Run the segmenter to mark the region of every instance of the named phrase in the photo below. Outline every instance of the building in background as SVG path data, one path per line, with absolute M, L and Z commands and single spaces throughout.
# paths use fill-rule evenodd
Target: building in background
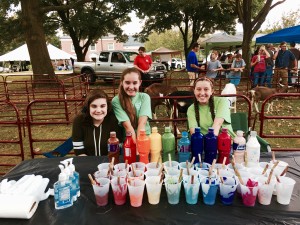
M 115 35 L 109 35 L 104 37 L 103 37 L 96 42 L 98 43 L 91 44 L 85 58 L 85 61 L 91 61 L 93 57 L 94 58 L 98 56 L 99 52 L 103 51 L 112 50 L 121 50 L 134 51 L 138 51 L 138 48 L 144 44 L 134 40 L 133 36 L 130 35 L 127 42 L 125 43 L 119 42 L 114 39 Z M 62 50 L 72 55 L 76 56 L 72 40 L 69 36 L 62 36 L 61 38 L 60 36 L 61 46 Z M 84 44 L 85 40 L 82 40 L 82 45 Z

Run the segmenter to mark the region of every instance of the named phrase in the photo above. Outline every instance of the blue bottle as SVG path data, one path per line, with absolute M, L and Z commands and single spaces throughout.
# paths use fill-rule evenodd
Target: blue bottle
M 191 137 L 191 145 L 192 157 L 195 157 L 195 162 L 193 163 L 199 163 L 199 159 L 198 154 L 200 154 L 202 158 L 203 146 L 203 136 L 200 132 L 200 127 L 196 127 L 198 128 L 195 128 L 195 132 Z
M 217 136 L 215 136 L 214 132 L 214 128 L 210 127 L 208 130 L 208 132 L 204 137 L 204 162 L 211 164 L 212 164 L 213 160 L 217 158 L 217 148 L 218 150 Z
M 186 160 L 190 161 L 191 149 L 191 143 L 188 137 L 188 133 L 187 131 L 183 131 L 182 133 L 182 137 L 178 142 L 177 147 L 179 158 L 179 162 L 186 162 Z
M 58 177 L 58 181 L 54 183 L 54 192 L 55 208 L 58 209 L 63 209 L 69 207 L 73 205 L 73 202 L 71 192 L 71 187 L 68 176 L 64 173 L 64 168 L 62 165 L 58 165 L 61 170 L 61 172 Z

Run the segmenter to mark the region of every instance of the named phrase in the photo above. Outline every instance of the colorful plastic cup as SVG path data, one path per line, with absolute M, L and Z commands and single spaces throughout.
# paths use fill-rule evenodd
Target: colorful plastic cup
M 120 170 L 118 171 L 114 171 L 113 176 L 112 174 L 111 179 L 115 178 L 116 177 L 128 178 L 127 177 L 127 171 L 125 170 Z
M 253 207 L 255 204 L 258 192 L 258 190 L 259 186 L 257 181 L 253 179 L 247 179 L 247 181 L 243 179 L 244 183 L 244 185 L 242 184 L 240 184 L 241 190 L 241 192 L 243 203 L 245 206 L 249 206 Z
M 129 197 L 130 195 L 130 202 L 131 206 L 136 207 L 140 207 L 142 204 L 143 197 L 144 191 L 145 182 L 144 180 L 136 179 L 134 180 L 129 180 L 128 183 Z
M 207 169 L 199 169 L 198 171 L 200 182 L 202 178 L 210 176 L 209 175 L 209 170 Z M 211 176 L 212 178 L 216 178 L 216 174 L 213 170 Z
M 104 206 L 108 204 L 108 197 L 110 181 L 108 178 L 96 178 L 96 181 L 99 183 L 95 185 L 93 185 L 94 195 L 95 193 L 96 202 L 98 206 Z
M 155 166 L 157 166 L 157 162 L 151 162 L 147 164 L 146 163 L 146 167 L 147 171 L 152 170 L 160 170 L 162 166 L 161 162 L 160 164 L 159 162 L 158 167 Z
M 217 178 L 213 178 L 205 177 L 203 178 L 202 178 L 200 182 L 201 182 L 202 193 L 203 195 L 203 200 L 204 204 L 209 205 L 214 205 L 215 203 L 216 195 L 218 190 L 219 184 L 219 182 Z M 209 178 L 211 181 L 210 185 L 209 183 Z
M 144 180 L 144 171 L 140 170 L 135 170 L 135 177 L 133 171 L 130 171 L 128 174 L 128 179 L 133 180 L 137 179 Z
M 272 197 L 272 194 L 275 187 L 276 181 L 275 179 L 271 179 L 269 184 L 266 184 L 266 182 L 268 179 L 268 177 L 260 177 L 257 179 L 259 183 L 258 196 L 258 202 L 263 205 L 270 205 Z
M 160 179 L 160 175 L 162 175 L 158 173 L 161 172 L 157 169 L 150 169 L 152 170 L 148 170 L 144 173 L 147 180 L 148 177 L 158 177 L 158 179 Z
M 172 168 L 178 169 L 179 167 L 179 163 L 176 161 L 171 161 L 171 164 L 170 161 L 166 161 L 162 164 L 164 164 L 164 168 L 167 168 L 165 169 L 170 170 Z
M 102 163 L 97 166 L 99 171 L 105 169 L 107 169 L 108 171 L 110 163 Z
M 179 168 L 185 170 L 186 170 L 187 167 L 185 166 L 187 166 L 186 163 L 187 162 L 183 162 L 179 163 Z M 188 165 L 190 170 L 194 170 L 194 165 L 189 162 L 188 161 Z
M 182 181 L 178 182 L 178 177 L 177 179 L 173 177 L 169 177 L 164 179 L 165 187 L 169 204 L 175 205 L 173 204 L 178 204 L 179 202 L 181 187 L 181 182 Z
M 174 179 L 178 179 L 180 174 L 180 170 L 179 170 L 176 168 L 169 168 L 168 170 L 164 172 L 165 174 L 165 178 L 174 177 Z
M 294 187 L 294 186 L 296 182 L 294 179 L 287 177 L 280 177 L 280 182 L 277 182 L 276 186 L 277 194 L 277 202 L 284 205 L 288 205 L 290 202 Z
M 187 169 L 183 170 L 183 179 L 186 179 L 192 176 L 193 174 L 195 178 L 198 178 L 199 176 L 199 172 L 195 170 L 190 169 L 189 172 L 189 176 L 187 170 L 185 170 Z
M 224 205 L 231 205 L 233 202 L 235 194 L 237 188 L 238 182 L 235 178 L 230 176 L 231 177 L 222 176 L 223 184 L 221 181 L 220 184 L 220 192 L 221 200 Z
M 126 163 L 119 163 L 115 165 L 114 166 L 114 170 L 116 171 L 120 171 L 125 170 L 126 171 L 130 171 L 130 169 L 131 165 L 127 164 L 127 169 L 126 167 Z
M 135 162 L 131 164 L 131 167 L 134 167 L 135 170 L 138 170 L 145 171 L 146 165 L 145 163 L 141 162 Z
M 110 178 L 110 174 L 108 173 L 108 169 L 101 169 L 103 170 L 99 170 L 94 173 L 94 177 L 97 178 Z
M 111 181 L 111 185 L 113 193 L 114 199 L 115 204 L 118 205 L 122 205 L 126 203 L 127 187 L 127 182 L 126 178 L 122 177 L 119 178 L 119 185 L 118 182 L 118 177 L 114 177 Z
M 198 198 L 200 187 L 200 182 L 198 178 L 196 177 L 194 177 L 193 183 L 192 185 L 191 180 L 192 176 L 188 176 L 184 178 L 183 183 L 185 192 L 186 202 L 189 204 L 197 204 L 198 200 Z
M 205 169 L 209 169 L 211 166 L 211 164 L 204 162 L 203 163 L 202 161 L 201 166 L 200 168 L 200 163 L 197 163 L 194 165 L 196 170 Z
M 160 177 L 152 176 L 150 176 L 145 179 L 146 186 L 148 198 L 148 202 L 153 205 L 155 205 L 159 203 L 160 199 L 162 184 L 162 182 L 160 182 Z

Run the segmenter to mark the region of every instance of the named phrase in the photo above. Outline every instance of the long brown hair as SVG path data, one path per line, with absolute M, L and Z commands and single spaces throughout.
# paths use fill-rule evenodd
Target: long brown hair
M 120 103 L 123 109 L 127 114 L 130 120 L 132 126 L 136 129 L 138 124 L 138 122 L 136 116 L 136 112 L 131 100 L 130 96 L 127 95 L 122 84 L 126 75 L 131 73 L 135 73 L 138 74 L 138 77 L 141 82 L 141 75 L 138 69 L 134 68 L 128 68 L 124 70 L 121 76 L 121 79 L 119 87 L 119 91 L 118 95 Z
M 200 118 L 199 107 L 199 103 L 195 95 L 194 96 L 194 100 L 195 116 L 197 123 L 198 127 L 200 127 Z M 209 99 L 209 106 L 212 118 L 213 122 L 215 118 L 214 102 L 214 99 L 213 94 L 212 94 Z M 212 90 L 214 89 L 212 80 L 211 80 L 207 77 L 202 77 L 198 79 L 194 82 L 194 91 L 197 83 L 197 82 L 202 81 L 208 81 L 210 83 Z

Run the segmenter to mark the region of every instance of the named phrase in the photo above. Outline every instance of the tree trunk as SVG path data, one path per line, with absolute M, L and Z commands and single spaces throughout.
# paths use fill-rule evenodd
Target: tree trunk
M 251 30 L 249 29 L 244 29 L 243 41 L 242 50 L 243 58 L 246 64 L 246 69 L 243 75 L 245 77 L 249 77 L 250 72 L 251 68 L 251 45 L 252 39 Z
M 25 31 L 25 38 L 27 45 L 34 75 L 43 75 L 48 74 L 44 79 L 52 79 L 56 80 L 57 79 L 53 68 L 47 47 L 43 25 L 42 20 L 43 22 L 43 16 L 40 10 L 41 8 L 39 0 L 21 0 L 21 4 L 23 20 L 22 24 Z M 41 76 L 34 76 L 34 81 L 38 81 L 38 80 L 42 79 Z

